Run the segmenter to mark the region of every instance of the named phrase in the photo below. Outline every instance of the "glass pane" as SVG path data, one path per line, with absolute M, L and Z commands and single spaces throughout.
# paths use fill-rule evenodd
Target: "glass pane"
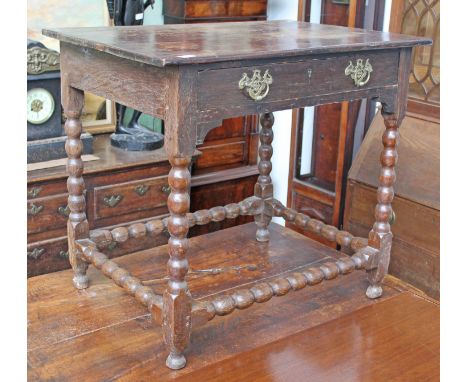
M 410 97 L 437 104 L 440 103 L 440 4 L 439 0 L 405 0 L 405 6 L 402 21 L 401 33 L 429 37 L 433 39 L 433 45 L 416 47 L 413 52 L 413 66 L 410 78 L 410 84 L 409 93 Z

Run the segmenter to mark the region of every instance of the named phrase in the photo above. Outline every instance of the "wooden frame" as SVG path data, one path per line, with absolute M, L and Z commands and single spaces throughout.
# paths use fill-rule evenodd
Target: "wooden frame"
M 119 47 L 117 29 L 101 30 L 91 38 L 89 30 L 44 31 L 47 35 L 60 39 L 62 46 L 62 100 L 67 119 L 65 126 L 67 137 L 69 210 L 68 229 L 69 257 L 74 273 L 73 283 L 77 289 L 88 288 L 87 268 L 91 263 L 148 308 L 156 321 L 161 323 L 168 352 L 166 364 L 170 369 L 181 369 L 186 363 L 184 352 L 188 345 L 192 328 L 212 319 L 272 298 L 360 269 L 368 271 L 369 286 L 366 293 L 369 298 L 379 298 L 382 293 L 382 281 L 388 269 L 392 236 L 390 226 L 398 128 L 404 116 L 411 50 L 414 45 L 431 43 L 426 39 L 393 36 L 389 38 L 376 32 L 356 33 L 354 43 L 347 42 L 353 30 L 333 29 L 336 41 L 330 45 L 313 45 L 318 33 L 331 32 L 330 27 L 311 28 L 308 23 L 277 22 L 231 23 L 228 32 L 223 24 L 127 28 L 123 45 L 128 44 L 128 37 L 143 42 L 147 33 L 154 37 L 157 33 L 184 41 L 202 35 L 197 54 L 185 54 L 164 49 L 156 53 L 146 54 Z M 382 103 L 386 129 L 383 138 L 382 165 L 374 225 L 366 241 L 285 207 L 273 197 L 273 184 L 270 176 L 274 119 L 272 111 L 366 97 L 378 98 Z M 172 168 L 167 179 L 172 190 L 168 198 L 169 217 L 105 231 L 90 231 L 85 211 L 85 189 L 80 139 L 82 127 L 80 120 L 84 91 L 90 91 L 165 120 L 165 147 Z M 189 246 L 187 235 L 190 227 L 236 217 L 240 215 L 255 216 L 257 241 L 267 244 L 269 237 L 268 226 L 273 216 L 277 216 L 355 251 L 351 259 L 347 257 L 267 282 L 257 284 L 247 289 L 240 289 L 231 295 L 202 302 L 192 300 L 185 277 L 189 268 L 187 253 Z M 219 120 L 253 112 L 260 113 L 259 175 L 253 196 L 241 202 L 190 213 L 190 174 L 188 168 L 197 143 L 202 141 L 210 129 L 219 125 Z M 168 283 L 163 295 L 158 295 L 98 250 L 102 245 L 150 235 L 157 235 L 166 229 L 169 233 Z M 276 84 L 258 100 L 238 89 L 241 71 L 254 72 L 266 67 Z M 374 80 L 357 87 L 343 72 L 349 60 L 353 61 L 362 56 L 372 57 L 375 75 Z M 240 39 L 255 36 L 268 36 L 267 42 L 263 37 L 256 46 L 252 43 L 240 56 L 233 46 L 219 45 L 210 46 L 210 36 L 219 36 L 223 33 L 239 37 L 230 42 L 235 45 Z M 291 52 L 285 49 L 291 45 L 291 35 L 299 41 L 310 41 L 312 45 Z M 112 45 L 101 42 L 110 36 Z M 270 46 L 283 47 L 276 51 L 271 50 Z M 226 101 L 225 105 L 218 102 L 221 97 Z M 314 86 L 306 86 L 313 78 Z M 340 71 L 343 75 L 330 77 Z M 208 76 L 211 87 L 206 87 Z
M 440 118 L 440 103 L 416 97 L 410 93 L 408 97 L 408 115 L 434 122 L 439 122 Z M 405 15 L 405 0 L 392 0 L 391 16 L 389 30 L 395 33 L 405 33 L 403 24 Z M 414 17 L 418 20 L 418 33 L 434 39 L 438 37 L 436 33 L 431 36 L 428 35 L 421 23 L 423 15 L 431 15 L 435 20 L 435 26 L 440 22 L 440 14 L 436 14 L 435 8 L 438 4 L 438 1 L 428 2 L 420 2 L 426 9 Z M 412 67 L 411 76 L 415 75 L 412 73 L 416 71 L 416 66 L 413 60 Z M 435 45 L 431 47 L 431 55 L 435 53 L 436 46 Z M 430 58 L 431 65 L 428 70 L 432 72 L 432 67 L 433 57 Z M 440 87 L 440 83 L 436 83 L 434 87 Z M 438 28 L 434 26 L 434 32 L 437 32 Z
M 106 117 L 101 120 L 83 121 L 83 127 L 86 132 L 93 134 L 100 134 L 105 133 L 114 132 L 116 127 L 116 109 L 115 102 L 108 100 L 104 100 L 106 104 Z M 86 98 L 92 94 L 86 92 L 84 101 L 86 104 Z

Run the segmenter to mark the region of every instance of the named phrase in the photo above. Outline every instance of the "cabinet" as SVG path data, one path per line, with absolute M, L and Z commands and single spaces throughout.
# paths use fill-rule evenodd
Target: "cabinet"
M 168 212 L 166 200 L 169 190 L 167 178 L 170 167 L 164 149 L 148 152 L 128 152 L 111 147 L 107 134 L 94 137 L 94 155 L 100 159 L 85 163 L 84 178 L 86 186 L 86 211 L 91 229 L 127 225 L 154 217 L 158 218 L 166 216 Z M 69 268 L 66 224 L 69 212 L 67 201 L 66 170 L 64 166 L 28 171 L 27 230 L 28 235 L 27 244 L 28 277 Z M 126 243 L 110 246 L 107 250 L 108 256 L 113 257 L 125 254 L 136 247 L 143 249 L 168 242 L 163 234 L 156 238 L 144 238 L 134 242 L 131 247 Z

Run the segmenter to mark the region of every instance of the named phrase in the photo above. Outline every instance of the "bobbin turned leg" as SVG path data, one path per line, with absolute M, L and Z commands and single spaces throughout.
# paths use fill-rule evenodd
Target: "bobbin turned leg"
M 87 238 L 89 234 L 89 228 L 86 213 L 85 194 L 84 196 L 85 187 L 84 180 L 82 176 L 83 170 L 83 163 L 81 157 L 83 145 L 81 139 L 82 126 L 80 118 L 83 105 L 84 96 L 83 91 L 70 87 L 64 83 L 62 90 L 62 102 L 67 119 L 65 123 L 65 132 L 67 136 L 65 147 L 68 156 L 67 167 L 67 171 L 69 176 L 67 182 L 68 194 L 68 206 L 70 210 L 67 226 L 68 246 L 69 260 L 74 272 L 73 283 L 77 289 L 83 289 L 88 287 L 89 282 L 86 272 L 89 265 L 79 257 L 77 249 L 75 245 L 75 240 Z
M 170 156 L 169 160 L 172 166 L 168 180 L 172 191 L 168 198 L 168 207 L 171 214 L 168 221 L 168 229 L 170 236 L 168 244 L 170 257 L 167 266 L 169 279 L 168 284 L 163 296 L 163 330 L 165 342 L 170 353 L 165 364 L 172 369 L 181 369 L 187 364 L 183 352 L 189 342 L 191 327 L 191 300 L 185 276 L 188 270 L 188 262 L 186 256 L 188 245 L 187 235 L 189 228 L 189 224 L 186 214 L 189 210 L 190 202 L 189 190 L 190 186 L 190 173 L 188 168 L 191 158 Z
M 260 174 L 257 181 L 254 194 L 264 201 L 273 198 L 273 185 L 270 175 L 272 168 L 271 158 L 273 153 L 272 143 L 273 139 L 273 132 L 272 127 L 274 123 L 274 117 L 273 113 L 261 114 L 260 123 L 262 127 L 260 134 L 260 140 L 261 144 L 259 148 L 259 154 L 260 160 L 258 164 L 259 174 Z M 266 242 L 269 240 L 269 235 L 268 226 L 271 221 L 271 217 L 263 212 L 255 216 L 255 220 L 257 227 L 256 235 L 257 241 Z M 263 204 L 263 211 L 265 207 Z
M 391 203 L 394 197 L 394 191 L 393 186 L 396 176 L 394 167 L 397 161 L 397 152 L 396 148 L 399 137 L 398 126 L 399 128 L 399 121 L 395 114 L 389 114 L 382 112 L 386 129 L 382 138 L 383 148 L 380 159 L 381 164 L 381 168 L 377 193 L 377 204 L 375 210 L 375 222 L 369 236 L 369 246 L 379 250 L 377 267 L 368 272 L 368 277 L 370 284 L 366 292 L 367 297 L 374 299 L 382 296 L 382 288 L 381 283 L 388 271 L 393 236 L 391 230 L 390 221 L 393 213 Z

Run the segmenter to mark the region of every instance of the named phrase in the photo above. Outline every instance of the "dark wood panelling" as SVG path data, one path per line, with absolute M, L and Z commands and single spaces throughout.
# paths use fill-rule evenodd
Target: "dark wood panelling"
M 208 209 L 213 207 L 230 203 L 239 202 L 253 194 L 257 176 L 240 177 L 236 179 L 208 184 L 204 184 L 200 186 L 192 187 L 191 192 L 191 212 L 203 209 Z M 231 227 L 253 221 L 253 217 L 247 216 L 241 216 L 237 218 L 225 220 L 221 222 L 213 222 L 204 226 L 195 226 L 189 231 L 190 236 L 195 236 Z

